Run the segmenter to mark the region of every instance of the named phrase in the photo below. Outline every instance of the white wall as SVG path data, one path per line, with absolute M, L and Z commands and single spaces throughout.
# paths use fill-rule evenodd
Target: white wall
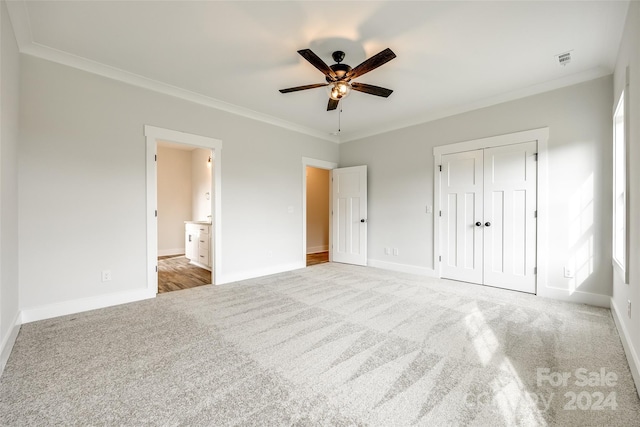
M 617 322 L 637 388 L 640 390 L 640 322 L 640 253 L 640 170 L 637 166 L 640 162 L 640 3 L 635 1 L 630 3 L 622 40 L 617 59 L 614 77 L 614 94 L 615 98 L 609 105 L 609 119 L 611 119 L 615 107 L 625 84 L 625 69 L 629 67 L 630 82 L 629 89 L 625 96 L 630 100 L 629 110 L 624 113 L 629 116 L 630 125 L 628 145 L 630 190 L 628 194 L 628 203 L 630 203 L 629 229 L 631 245 L 630 252 L 627 256 L 629 272 L 629 284 L 625 284 L 622 279 L 617 273 L 613 273 L 613 294 L 612 303 L 613 315 Z M 631 300 L 631 318 L 627 314 L 627 300 Z M 612 203 L 610 199 L 606 205 L 606 209 L 611 209 Z
M 185 230 L 184 221 L 191 220 L 192 216 L 192 155 L 191 151 L 168 148 L 159 146 L 157 150 L 157 192 L 158 214 L 158 252 L 159 256 L 178 254 L 184 254 L 185 246 Z
M 213 198 L 213 192 L 211 186 L 211 178 L 213 170 L 213 160 L 210 166 L 207 166 L 208 159 L 212 156 L 212 151 L 207 149 L 198 148 L 191 151 L 192 177 L 192 220 L 197 221 L 206 221 L 211 220 L 211 201 Z M 207 192 L 209 195 L 207 198 Z
M 539 285 L 539 293 L 577 301 L 581 300 L 607 305 L 611 294 L 611 153 L 610 146 L 612 127 L 610 117 L 612 97 L 612 78 L 604 77 L 593 81 L 415 126 L 340 145 L 340 167 L 368 164 L 368 239 L 368 254 L 373 263 L 391 263 L 402 269 L 434 274 L 433 226 L 434 216 L 426 213 L 427 204 L 433 206 L 433 147 L 442 145 L 549 126 L 549 212 L 548 283 Z M 577 283 L 563 277 L 563 268 L 566 264 L 581 268 L 585 261 L 587 266 L 585 278 Z M 399 248 L 399 256 L 384 255 L 383 247 Z M 569 292 L 574 285 L 576 292 Z
M 17 166 L 19 89 L 19 56 L 16 42 L 8 15 L 5 2 L 0 1 L 0 102 L 0 251 L 0 373 L 3 370 L 18 332 L 19 312 L 18 236 L 18 173 Z
M 19 162 L 20 254 L 20 305 L 27 319 L 37 318 L 36 313 L 55 315 L 57 306 L 72 310 L 83 304 L 82 297 L 91 301 L 146 289 L 145 139 L 142 128 L 146 124 L 215 138 L 223 141 L 221 165 L 222 205 L 221 268 L 222 282 L 305 266 L 302 254 L 302 156 L 337 162 L 339 149 L 335 144 L 281 128 L 136 87 L 22 54 L 21 110 Z M 109 268 L 114 279 L 102 284 L 100 271 Z
M 329 245 L 329 225 L 330 171 L 322 169 L 306 166 L 307 180 L 307 253 L 315 253 L 323 251 L 328 251 Z

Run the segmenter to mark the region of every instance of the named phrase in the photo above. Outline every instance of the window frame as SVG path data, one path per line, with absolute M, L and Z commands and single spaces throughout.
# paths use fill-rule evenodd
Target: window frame
M 612 123 L 613 127 L 613 168 L 612 223 L 612 261 L 614 272 L 620 276 L 625 283 L 629 284 L 629 274 L 628 261 L 630 245 L 629 232 L 629 167 L 628 144 L 629 125 L 628 121 L 629 113 L 628 90 L 624 89 L 621 93 L 615 106 Z M 620 247 L 623 252 L 620 260 L 618 251 Z M 622 204 L 618 203 L 621 193 L 623 198 Z M 624 170 L 619 172 L 620 166 Z

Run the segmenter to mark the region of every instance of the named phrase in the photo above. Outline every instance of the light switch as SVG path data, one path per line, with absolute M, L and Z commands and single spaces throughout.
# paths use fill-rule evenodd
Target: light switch
M 288 206 L 287 210 L 289 214 L 290 214 L 294 212 L 294 207 L 292 206 Z
M 426 208 L 426 213 L 428 214 L 432 214 L 433 212 L 433 207 L 431 205 L 427 205 Z

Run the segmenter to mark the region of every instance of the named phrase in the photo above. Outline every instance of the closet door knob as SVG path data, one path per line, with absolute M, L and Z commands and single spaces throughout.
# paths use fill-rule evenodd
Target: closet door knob
M 486 222 L 485 225 L 487 227 L 491 226 L 491 223 L 490 222 Z
M 475 223 L 475 225 L 479 227 L 482 226 L 482 223 L 478 221 L 478 222 Z

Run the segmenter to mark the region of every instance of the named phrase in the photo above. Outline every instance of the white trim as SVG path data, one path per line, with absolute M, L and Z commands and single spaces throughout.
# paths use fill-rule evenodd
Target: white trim
M 425 123 L 467 112 L 550 91 L 610 75 L 611 71 L 603 67 L 597 67 L 549 81 L 460 105 L 428 112 L 422 115 L 390 124 L 370 125 L 366 130 L 343 134 L 339 137 L 333 136 L 323 131 L 304 126 L 266 114 L 228 103 L 197 93 L 94 61 L 40 44 L 33 41 L 26 0 L 6 2 L 20 52 L 26 54 L 58 63 L 157 92 L 165 94 L 276 126 L 336 143 L 347 142 Z
M 309 253 L 307 247 L 307 213 L 306 209 L 307 203 L 307 185 L 306 166 L 328 170 L 332 170 L 338 167 L 337 163 L 328 161 L 304 157 L 302 157 L 302 206 L 301 210 L 302 220 L 302 260 L 306 266 L 306 254 Z M 331 249 L 332 231 L 332 220 L 331 216 L 332 204 L 332 187 L 330 184 L 329 205 L 330 214 L 329 217 L 329 247 L 326 249 L 329 250 L 329 260 L 332 259 Z
M 529 130 L 471 140 L 434 147 L 433 152 L 436 157 L 446 154 L 462 152 L 487 148 L 491 148 L 516 144 L 520 142 L 524 142 L 544 140 L 548 139 L 549 131 L 547 127 L 543 128 Z
M 193 265 L 198 267 L 209 271 L 212 272 L 212 268 L 206 265 L 194 260 L 189 260 L 189 264 Z
M 372 259 L 368 259 L 368 266 L 381 269 L 406 273 L 419 275 L 423 276 L 436 278 L 437 276 L 435 270 L 429 268 L 403 264 L 389 262 Z
M 168 249 L 158 250 L 157 256 L 158 255 L 159 256 L 184 255 L 185 253 L 185 249 L 184 247 L 182 248 L 178 248 Z
M 629 67 L 627 66 L 625 70 L 625 85 L 623 89 L 617 97 L 612 118 L 612 154 L 613 160 L 612 164 L 613 176 L 612 205 L 612 262 L 614 273 L 620 276 L 622 283 L 629 284 L 630 267 L 629 258 L 631 246 L 630 239 L 630 229 L 631 207 L 630 199 L 631 191 L 631 185 L 630 172 L 631 168 L 630 143 L 630 128 L 631 126 L 629 94 Z M 624 261 L 622 264 L 615 253 L 617 242 L 616 237 L 617 233 L 616 212 L 617 187 L 616 180 L 618 165 L 618 160 L 616 155 L 617 147 L 616 119 L 619 114 L 620 107 L 623 109 L 623 131 L 624 179 L 624 192 L 625 196 L 624 207 L 624 224 L 625 232 L 623 237 L 624 241 Z
M 601 67 L 597 67 L 581 72 L 577 73 L 554 80 L 519 89 L 495 96 L 448 108 L 440 109 L 428 112 L 418 117 L 415 117 L 389 125 L 373 125 L 362 131 L 342 133 L 339 142 L 343 143 L 361 139 L 372 136 L 423 124 L 445 118 L 527 97 L 547 92 L 593 80 L 610 75 L 611 71 Z
M 23 47 L 26 47 L 32 44 L 33 40 L 30 21 L 27 6 L 26 0 L 21 1 L 4 1 L 7 7 L 9 18 L 11 22 L 19 50 L 22 52 Z
M 13 348 L 16 340 L 19 333 L 22 322 L 21 319 L 21 312 L 17 312 L 15 317 L 12 323 L 12 326 L 8 333 L 3 340 L 0 346 L 0 374 L 4 371 L 4 367 L 5 368 Z
M 229 274 L 224 276 L 218 281 L 216 281 L 216 285 L 228 284 L 261 277 L 286 272 L 301 269 L 306 267 L 306 262 L 296 262 L 266 268 Z
M 154 290 L 157 294 L 158 284 L 157 259 L 158 255 L 157 250 L 158 241 L 157 228 L 157 217 L 155 213 L 158 205 L 157 202 L 157 139 L 147 134 L 146 139 L 146 195 L 147 217 L 146 225 L 147 227 L 147 287 L 150 292 Z
M 633 342 L 629 333 L 625 326 L 625 323 L 622 318 L 613 298 L 612 296 L 610 302 L 611 313 L 615 324 L 620 336 L 621 340 L 634 382 L 636 386 L 636 391 L 640 397 L 640 359 L 632 343 Z
M 24 324 L 36 321 L 103 308 L 133 302 L 148 299 L 155 298 L 157 292 L 145 288 L 141 289 L 110 294 L 101 295 L 62 302 L 24 309 L 22 311 L 22 323 Z
M 306 253 L 308 254 L 312 254 L 326 252 L 329 250 L 329 245 L 321 245 L 323 246 L 308 247 Z
M 148 125 L 144 125 L 144 135 L 156 139 L 160 139 L 164 141 L 168 141 L 187 145 L 200 146 L 213 149 L 222 148 L 222 141 L 217 139 L 199 135 Z
M 43 59 L 111 79 L 167 95 L 254 120 L 335 143 L 340 142 L 337 137 L 320 130 L 304 126 L 263 113 L 216 99 L 208 96 L 175 86 L 118 68 L 98 62 L 31 41 L 25 41 L 28 37 L 16 34 L 19 39 L 18 45 L 21 53 Z M 17 17 L 23 13 L 14 13 L 11 9 L 8 14 L 18 22 L 23 23 L 23 18 Z M 22 24 L 18 26 L 20 32 L 26 32 Z M 7 4 L 14 3 L 22 4 L 23 2 L 8 1 Z
M 434 147 L 433 151 L 434 157 L 433 169 L 434 203 L 433 227 L 434 233 L 433 260 L 434 270 L 437 277 L 441 277 L 440 264 L 438 260 L 440 244 L 438 223 L 439 217 L 437 213 L 440 209 L 440 192 L 439 167 L 442 155 L 447 154 L 503 146 L 532 141 L 537 141 L 538 163 L 537 168 L 537 226 L 536 233 L 537 247 L 536 251 L 537 261 L 536 294 L 547 297 L 557 294 L 547 286 L 548 262 L 548 163 L 548 149 L 549 127 L 535 129 L 460 142 Z M 572 297 L 569 301 L 580 301 L 580 296 Z M 599 297 L 608 298 L 599 294 L 595 300 L 600 301 Z M 559 295 L 556 299 L 566 299 Z M 578 295 L 578 291 L 569 295 Z M 603 306 L 601 302 L 594 304 Z
M 610 308 L 610 296 L 581 291 L 571 291 L 567 289 L 563 289 L 554 287 L 544 287 L 540 286 L 538 281 L 538 291 L 537 296 L 539 297 L 575 303 L 607 308 Z
M 149 290 L 157 293 L 157 274 L 156 270 L 158 253 L 157 244 L 157 220 L 155 213 L 157 206 L 157 163 L 155 159 L 157 152 L 157 141 L 159 140 L 211 149 L 214 150 L 213 161 L 212 187 L 215 195 L 211 200 L 211 210 L 213 214 L 211 241 L 211 247 L 214 247 L 212 282 L 217 283 L 221 280 L 223 269 L 221 259 L 222 237 L 221 229 L 222 225 L 222 208 L 221 204 L 222 182 L 222 148 L 223 144 L 221 140 L 189 133 L 145 125 L 143 133 L 146 137 L 147 153 L 146 161 L 147 173 L 147 184 L 146 189 L 147 203 L 147 286 Z

